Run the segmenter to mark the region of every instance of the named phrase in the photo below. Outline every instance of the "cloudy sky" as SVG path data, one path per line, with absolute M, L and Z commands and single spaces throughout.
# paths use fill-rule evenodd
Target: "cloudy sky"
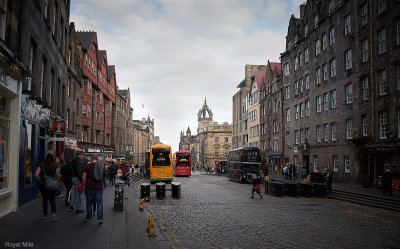
M 214 115 L 214 121 L 232 123 L 232 96 L 239 90 L 235 87 L 244 79 L 245 64 L 265 65 L 267 60 L 279 62 L 280 53 L 284 51 L 288 22 L 291 15 L 299 16 L 299 5 L 306 0 L 112 0 L 72 0 L 70 21 L 75 23 L 76 30 L 96 31 L 100 50 L 107 50 L 109 64 L 116 65 L 117 83 L 120 89 L 130 88 L 134 120 L 149 116 L 155 121 L 155 135 L 160 137 L 161 141 L 172 146 L 174 151 L 178 150 L 180 132 L 190 126 L 193 135 L 197 133 L 197 113 L 202 106 L 205 98 Z

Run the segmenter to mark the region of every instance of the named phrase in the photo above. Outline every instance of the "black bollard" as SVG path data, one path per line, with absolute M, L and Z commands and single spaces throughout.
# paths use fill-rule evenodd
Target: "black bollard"
M 114 211 L 122 212 L 123 210 L 124 191 L 124 183 L 116 183 L 115 185 L 115 189 L 114 206 Z
M 150 196 L 150 184 L 148 183 L 142 183 L 141 186 L 140 198 L 142 199 L 146 199 L 146 196 L 149 200 Z
M 172 193 L 172 198 L 179 199 L 180 199 L 181 193 L 181 183 L 177 182 L 173 182 L 171 183 Z
M 161 182 L 157 182 L 159 183 L 156 183 L 156 195 L 157 199 L 164 199 L 165 197 L 165 183 Z

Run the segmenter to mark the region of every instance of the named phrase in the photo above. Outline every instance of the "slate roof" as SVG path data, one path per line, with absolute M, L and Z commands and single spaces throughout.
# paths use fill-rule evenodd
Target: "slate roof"
M 254 76 L 257 82 L 258 89 L 260 92 L 261 87 L 265 80 L 266 72 L 264 71 L 259 71 L 257 70 L 253 72 L 253 76 Z
M 128 95 L 128 89 L 121 89 L 123 90 L 118 90 L 118 92 L 122 97 L 126 98 Z
M 105 58 L 107 53 L 106 50 L 99 50 L 99 54 L 100 66 L 103 64 L 104 60 L 104 58 Z
M 239 84 L 237 87 L 237 88 L 241 88 L 245 87 L 245 79 L 243 79 Z
M 77 32 L 76 33 L 76 38 L 77 38 L 79 42 L 81 42 L 83 48 L 87 50 L 88 49 L 89 49 L 96 35 L 96 32 L 92 31 L 79 31 Z
M 275 71 L 276 70 L 278 74 L 278 76 L 281 76 L 281 63 L 275 62 L 269 62 L 270 66 L 272 71 Z
M 111 79 L 112 76 L 114 72 L 115 74 L 115 65 L 108 65 L 108 73 L 109 71 L 108 76 L 108 80 L 112 80 Z

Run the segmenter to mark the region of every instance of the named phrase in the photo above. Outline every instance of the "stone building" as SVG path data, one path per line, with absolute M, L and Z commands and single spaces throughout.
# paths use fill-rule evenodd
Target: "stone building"
M 240 147 L 248 146 L 248 101 L 251 84 L 251 77 L 256 70 L 261 71 L 265 71 L 266 65 L 245 65 L 245 77 L 241 83 L 237 87 L 239 89 L 232 98 L 232 107 L 233 105 L 232 114 L 232 120 L 233 118 L 232 127 L 232 148 L 234 149 Z
M 99 50 L 98 46 L 97 33 L 92 31 L 80 31 L 76 32 L 77 40 L 82 44 L 82 48 L 80 56 L 83 82 L 82 117 L 82 141 L 78 144 L 85 149 L 86 154 L 97 153 L 100 159 L 104 159 L 113 153 L 112 128 L 113 122 L 112 118 L 113 107 L 115 103 L 115 94 L 116 90 L 115 71 L 109 73 L 109 68 L 107 54 L 105 50 Z
M 255 70 L 250 78 L 251 80 L 251 85 L 248 98 L 248 145 L 251 147 L 261 147 L 260 140 L 260 115 L 261 117 L 260 108 L 260 98 L 261 88 L 265 83 L 266 72 L 264 71 Z
M 283 71 L 282 82 L 284 90 L 284 100 L 283 104 L 285 145 L 284 150 L 285 162 L 293 161 L 299 166 L 303 165 L 312 172 L 321 172 L 324 167 L 332 167 L 336 179 L 340 181 L 374 183 L 386 164 L 391 165 L 399 165 L 399 86 L 398 47 L 400 43 L 398 29 L 400 11 L 398 2 L 392 1 L 331 1 L 309 1 L 300 7 L 300 18 L 291 17 L 286 38 L 286 50 L 281 56 Z
M 132 159 L 135 164 L 142 165 L 145 163 L 146 153 L 150 151 L 150 146 L 161 143 L 158 137 L 154 137 L 154 119 L 150 120 L 150 116 L 147 119 L 143 118 L 140 120 L 132 120 L 133 132 L 133 152 Z M 153 138 L 152 140 L 149 138 Z
M 213 122 L 213 114 L 211 110 L 208 106 L 206 100 L 198 113 L 198 122 L 197 135 L 192 136 L 189 126 L 185 136 L 183 132 L 181 132 L 179 147 L 180 150 L 187 150 L 191 151 L 193 165 L 196 165 L 196 161 L 203 168 L 215 168 L 216 162 L 228 160 L 228 154 L 232 146 L 232 126 L 226 122 L 219 124 L 217 122 Z
M 281 172 L 282 165 L 283 151 L 282 122 L 282 104 L 281 71 L 281 64 L 279 63 L 268 61 L 267 66 L 265 84 L 262 84 L 260 96 L 260 114 L 261 118 L 260 123 L 260 139 L 263 162 L 266 162 L 269 167 L 269 172 L 274 173 Z
M 82 71 L 80 67 L 80 58 L 81 44 L 77 41 L 76 36 L 75 26 L 73 22 L 69 25 L 68 48 L 68 55 L 67 60 L 68 76 L 66 92 L 66 102 L 65 125 L 65 147 L 70 146 L 77 146 L 82 137 L 82 100 L 83 96 L 82 85 L 83 85 L 82 78 Z
M 122 159 L 123 160 L 127 159 L 127 155 L 130 159 L 132 151 L 132 114 L 133 110 L 130 105 L 131 101 L 130 94 L 130 88 L 122 90 L 118 90 L 116 94 L 116 103 L 114 113 L 114 118 L 115 122 L 114 127 L 115 139 L 114 143 L 116 151 L 116 159 L 118 160 Z

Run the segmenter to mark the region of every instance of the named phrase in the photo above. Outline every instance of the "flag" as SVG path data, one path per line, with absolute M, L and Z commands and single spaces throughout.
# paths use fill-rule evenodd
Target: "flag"
M 142 108 L 144 108 L 144 104 L 142 102 Z

